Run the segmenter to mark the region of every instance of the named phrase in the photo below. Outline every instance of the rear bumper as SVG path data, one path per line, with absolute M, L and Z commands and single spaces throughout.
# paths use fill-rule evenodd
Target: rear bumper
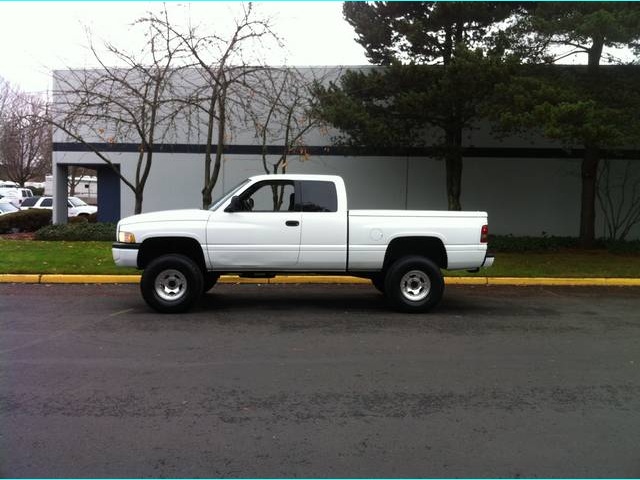
M 495 258 L 496 257 L 492 254 L 487 254 L 481 267 L 490 267 L 493 265 Z
M 137 268 L 137 263 L 138 253 L 140 245 L 138 244 L 128 244 L 116 242 L 112 244 L 112 255 L 116 266 L 123 267 L 132 267 Z

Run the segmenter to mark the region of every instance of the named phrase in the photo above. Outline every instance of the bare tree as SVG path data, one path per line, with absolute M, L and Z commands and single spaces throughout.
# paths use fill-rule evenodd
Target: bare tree
M 250 64 L 248 58 L 249 52 L 258 53 L 263 41 L 268 38 L 278 40 L 273 32 L 268 19 L 258 18 L 251 3 L 242 6 L 242 13 L 234 19 L 234 25 L 231 32 L 225 36 L 214 32 L 201 34 L 203 27 L 190 24 L 183 30 L 169 23 L 168 18 L 150 17 L 147 21 L 158 26 L 157 31 L 178 38 L 194 65 L 194 77 L 187 76 L 182 80 L 192 92 L 183 100 L 203 115 L 205 135 L 204 180 L 202 191 L 202 206 L 207 209 L 212 200 L 212 192 L 219 176 L 224 148 L 230 133 L 231 116 L 234 111 L 233 105 L 238 106 L 242 105 L 241 98 L 247 76 L 253 72 L 265 69 L 258 64 Z
M 604 214 L 606 237 L 610 240 L 625 240 L 632 228 L 640 223 L 640 172 L 635 168 L 637 161 L 631 160 L 625 161 L 624 170 L 617 173 L 613 171 L 611 160 L 607 159 L 602 162 L 599 169 L 597 195 L 598 202 Z
M 261 158 L 264 171 L 268 174 L 286 173 L 290 155 L 295 155 L 305 160 L 309 158 L 305 140 L 306 133 L 321 125 L 321 120 L 312 114 L 316 100 L 314 93 L 314 86 L 318 82 L 323 82 L 326 72 L 317 75 L 311 68 L 304 72 L 292 67 L 264 69 L 252 75 L 251 95 L 247 95 L 248 101 L 244 107 L 261 147 Z M 282 206 L 283 192 L 274 188 L 273 195 L 274 207 L 277 211 Z
M 46 101 L 38 97 L 27 94 L 18 90 L 7 88 L 1 94 L 0 105 L 2 109 L 0 119 L 0 158 L 4 168 L 5 174 L 10 180 L 18 183 L 23 186 L 28 181 L 46 174 L 51 170 L 51 131 L 48 119 L 48 107 Z
M 175 122 L 180 113 L 181 105 L 171 96 L 171 83 L 178 70 L 174 67 L 181 53 L 180 44 L 169 30 L 161 32 L 156 27 L 147 29 L 147 41 L 142 51 L 136 54 L 106 42 L 104 46 L 111 60 L 121 66 L 113 68 L 90 40 L 90 47 L 94 58 L 102 68 L 94 70 L 70 71 L 55 75 L 57 87 L 54 91 L 54 114 L 51 123 L 69 138 L 82 144 L 113 169 L 127 187 L 131 189 L 135 197 L 135 214 L 142 211 L 145 187 L 151 170 L 156 144 L 164 142 L 176 133 Z M 138 145 L 138 156 L 134 177 L 130 178 L 118 169 L 104 143 L 112 144 L 125 143 L 134 143 Z M 142 20 L 135 23 L 139 26 L 150 27 Z M 165 8 L 162 15 L 167 19 L 167 13 Z
M 10 85 L 4 78 L 0 77 L 0 119 L 4 118 L 5 111 L 9 100 L 11 89 Z
M 76 195 L 76 189 L 80 183 L 84 180 L 84 177 L 91 175 L 91 170 L 83 167 L 75 166 L 69 167 L 69 195 L 73 196 Z

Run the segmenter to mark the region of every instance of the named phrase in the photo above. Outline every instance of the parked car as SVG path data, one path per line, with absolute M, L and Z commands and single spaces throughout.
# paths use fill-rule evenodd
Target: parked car
M 0 198 L 0 216 L 15 212 L 20 210 L 19 208 L 15 206 L 8 200 L 4 198 Z
M 68 217 L 87 216 L 97 212 L 97 207 L 89 205 L 77 197 L 68 197 Z M 33 196 L 27 198 L 22 202 L 21 209 L 25 210 L 33 208 L 40 209 L 53 209 L 53 198 L 50 196 Z

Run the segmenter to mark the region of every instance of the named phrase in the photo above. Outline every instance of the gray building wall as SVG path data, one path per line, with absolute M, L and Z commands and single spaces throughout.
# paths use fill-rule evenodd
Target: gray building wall
M 491 232 L 496 234 L 577 236 L 579 228 L 580 198 L 580 158 L 490 158 L 474 157 L 464 159 L 462 194 L 462 205 L 465 210 L 488 211 Z M 288 164 L 288 172 L 337 174 L 344 178 L 348 188 L 350 208 L 447 209 L 444 162 L 433 158 L 374 156 L 341 156 L 311 155 L 308 159 L 292 154 Z M 205 155 L 156 153 L 145 192 L 143 212 L 181 208 L 200 208 Z M 227 154 L 224 158 L 219 180 L 214 190 L 214 199 L 248 176 L 264 173 L 259 155 Z M 535 149 L 562 146 L 531 133 L 526 137 L 497 138 L 485 124 L 466 133 L 465 144 L 469 147 L 513 147 Z M 64 151 L 58 148 L 54 153 L 54 165 L 100 164 L 98 157 L 90 152 Z M 109 158 L 120 167 L 124 177 L 135 178 L 136 152 L 126 153 L 110 153 Z M 305 138 L 305 144 L 311 146 L 330 146 L 339 131 L 314 128 Z M 229 138 L 228 145 L 258 145 L 254 134 L 248 127 L 236 125 Z M 201 135 L 190 128 L 177 128 L 171 139 L 177 143 L 200 144 Z M 122 183 L 120 193 L 121 218 L 134 213 L 134 194 Z M 597 236 L 604 236 L 603 214 L 598 212 Z M 640 159 L 632 164 L 634 174 L 640 179 Z M 59 131 L 54 134 L 54 142 L 69 141 Z M 621 172 L 627 160 L 615 160 L 614 167 Z M 640 238 L 640 225 L 631 232 L 630 238 Z
M 464 161 L 462 205 L 465 210 L 482 210 L 488 212 L 491 232 L 496 234 L 577 236 L 579 227 L 580 197 L 580 159 L 469 158 Z M 411 209 L 447 209 L 444 162 L 430 158 L 325 156 L 303 160 L 294 155 L 287 170 L 291 173 L 313 173 L 336 174 L 343 177 L 347 185 L 350 208 Z M 181 208 L 200 208 L 203 182 L 203 156 L 191 154 L 156 154 L 145 193 L 143 212 Z M 214 198 L 249 176 L 264 173 L 258 156 L 225 155 L 220 177 L 214 191 Z M 90 153 L 56 152 L 57 164 L 96 164 L 95 156 Z M 133 214 L 135 202 L 133 193 L 121 183 L 120 200 L 122 217 Z M 129 178 L 133 178 L 135 166 L 135 154 L 121 153 L 111 157 L 120 163 L 123 174 Z M 599 236 L 605 235 L 602 214 L 598 214 L 597 232 Z M 640 232 L 637 226 L 629 238 L 640 238 Z

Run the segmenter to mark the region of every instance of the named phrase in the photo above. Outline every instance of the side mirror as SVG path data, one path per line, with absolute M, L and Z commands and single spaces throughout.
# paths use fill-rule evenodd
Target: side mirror
M 239 197 L 240 196 L 233 196 L 229 205 L 225 208 L 225 212 L 232 212 L 241 211 L 242 209 L 242 203 Z

